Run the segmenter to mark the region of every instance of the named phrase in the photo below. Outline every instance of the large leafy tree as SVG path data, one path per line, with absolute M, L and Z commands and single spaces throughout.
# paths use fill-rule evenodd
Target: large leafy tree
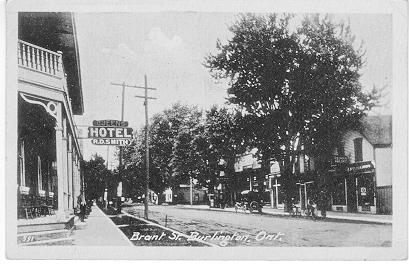
M 96 154 L 88 161 L 82 161 L 81 167 L 83 172 L 85 189 L 85 195 L 87 199 L 97 199 L 103 197 L 105 188 L 107 188 L 112 194 L 116 189 L 116 182 L 111 171 L 106 168 L 105 164 L 105 160 L 100 156 Z
M 164 111 L 153 116 L 150 122 L 150 136 L 149 140 L 150 144 L 150 188 L 156 192 L 161 193 L 168 187 L 175 187 L 181 184 L 185 184 L 189 183 L 189 176 L 199 175 L 197 164 L 201 164 L 198 156 L 193 145 L 193 141 L 196 133 L 200 130 L 202 113 L 198 108 L 184 105 L 177 103 Z M 140 179 L 144 179 L 146 165 L 145 152 L 144 129 L 141 129 L 132 144 L 124 148 L 124 163 L 126 167 L 132 168 L 133 172 L 128 175 Z
M 234 36 L 225 44 L 217 43 L 218 53 L 206 57 L 206 64 L 215 78 L 228 78 L 230 82 L 228 102 L 240 108 L 248 136 L 248 145 L 257 147 L 265 169 L 272 159 L 279 161 L 286 201 L 295 196 L 293 168 L 303 144 L 309 152 L 319 156 L 326 156 L 340 129 L 356 123 L 355 121 L 374 105 L 376 97 L 373 93 L 364 93 L 359 82 L 359 71 L 363 64 L 363 53 L 360 48 L 356 48 L 349 27 L 331 22 L 328 17 L 322 18 L 318 16 L 306 17 L 296 29 L 290 30 L 291 15 L 280 16 L 273 14 L 266 16 L 258 16 L 249 14 L 241 16 L 237 22 L 229 28 Z
M 200 134 L 201 150 L 200 152 L 207 165 L 207 170 L 206 179 L 207 185 L 211 190 L 218 182 L 218 175 L 222 169 L 227 180 L 227 187 L 233 195 L 236 190 L 236 179 L 234 176 L 234 164 L 236 160 L 236 155 L 242 153 L 245 147 L 244 143 L 246 135 L 242 125 L 240 125 L 240 114 L 234 109 L 230 109 L 226 107 L 222 107 L 212 106 L 206 113 L 203 133 Z M 219 163 L 222 159 L 224 163 Z
M 174 134 L 171 159 L 169 165 L 172 171 L 172 180 L 170 184 L 173 188 L 181 184 L 189 184 L 191 179 L 198 179 L 199 175 L 203 175 L 204 169 L 204 163 L 196 144 L 198 136 L 203 132 L 203 127 L 202 112 L 196 107 L 191 107 L 185 106 L 180 109 L 175 109 L 181 113 L 181 120 L 171 120 L 170 123 L 174 129 L 177 129 Z

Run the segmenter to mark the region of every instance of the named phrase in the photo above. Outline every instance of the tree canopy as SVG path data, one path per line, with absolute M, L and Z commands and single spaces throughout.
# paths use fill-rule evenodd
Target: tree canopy
M 107 186 L 109 190 L 114 190 L 116 185 L 115 179 L 111 171 L 106 168 L 105 164 L 105 160 L 100 156 L 96 154 L 88 161 L 82 161 L 81 165 L 84 177 L 85 193 L 87 199 L 97 199 L 104 196 L 104 191 Z
M 263 160 L 268 161 L 272 159 L 280 162 L 284 190 L 289 198 L 293 197 L 292 171 L 297 156 L 304 145 L 305 151 L 319 155 L 328 155 L 341 129 L 353 125 L 369 109 L 375 105 L 377 97 L 375 91 L 368 93 L 363 92 L 359 80 L 364 54 L 362 47 L 356 47 L 350 29 L 342 23 L 333 23 L 328 17 L 308 16 L 294 29 L 290 25 L 293 16 L 287 15 L 280 16 L 275 14 L 264 16 L 248 14 L 241 16 L 239 20 L 229 28 L 234 36 L 224 44 L 217 42 L 217 53 L 208 55 L 205 63 L 215 78 L 228 78 L 230 82 L 228 102 L 239 107 L 248 133 L 251 137 L 249 143 L 256 147 Z

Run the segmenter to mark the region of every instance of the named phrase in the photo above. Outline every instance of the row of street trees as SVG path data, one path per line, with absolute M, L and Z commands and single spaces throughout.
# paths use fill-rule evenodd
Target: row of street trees
M 258 148 L 257 154 L 267 175 L 271 161 L 279 161 L 282 183 L 286 201 L 295 196 L 296 189 L 293 174 L 293 166 L 303 147 L 304 153 L 316 158 L 318 178 L 321 190 L 328 193 L 329 183 L 325 176 L 328 168 L 328 160 L 342 130 L 357 126 L 359 119 L 377 103 L 378 95 L 375 89 L 370 92 L 364 92 L 359 81 L 361 68 L 364 64 L 364 52 L 362 47 L 357 47 L 349 27 L 342 23 L 333 23 L 328 17 L 306 16 L 298 25 L 291 15 L 281 15 L 273 14 L 265 16 L 247 14 L 241 16 L 230 28 L 233 37 L 223 44 L 217 40 L 217 53 L 206 56 L 204 64 L 216 79 L 228 79 L 230 86 L 228 90 L 227 105 L 220 108 L 214 107 L 204 113 L 196 107 L 177 104 L 151 118 L 150 133 L 151 189 L 160 194 L 166 188 L 188 183 L 190 178 L 196 179 L 199 185 L 212 188 L 216 182 L 217 164 L 221 157 L 228 163 L 227 173 L 232 174 L 235 156 L 244 152 L 246 148 Z M 124 172 L 124 181 L 129 183 L 132 192 L 140 192 L 144 176 L 145 167 L 143 133 L 143 129 L 138 132 L 132 145 L 124 149 L 124 167 L 119 169 Z
M 302 145 L 306 154 L 317 158 L 317 170 L 321 190 L 328 193 L 328 185 L 325 176 L 328 169 L 328 159 L 337 142 L 341 132 L 349 127 L 355 127 L 362 116 L 376 104 L 378 95 L 375 90 L 368 93 L 363 92 L 359 79 L 362 66 L 364 53 L 361 47 L 356 48 L 350 28 L 342 23 L 332 23 L 328 17 L 321 18 L 317 15 L 305 17 L 299 26 L 291 29 L 292 16 L 288 15 L 279 16 L 275 14 L 264 16 L 243 15 L 230 29 L 234 36 L 225 44 L 217 43 L 218 52 L 207 57 L 206 64 L 215 78 L 226 78 L 230 80 L 228 103 L 237 106 L 247 124 L 246 131 L 251 136 L 247 144 L 256 147 L 266 169 L 271 160 L 279 161 L 282 183 L 287 203 L 296 190 L 293 174 L 293 167 Z
M 214 106 L 205 113 L 194 106 L 189 106 L 176 103 L 170 108 L 152 117 L 150 124 L 150 188 L 157 193 L 161 193 L 168 187 L 174 188 L 182 184 L 189 184 L 190 179 L 196 181 L 199 186 L 211 188 L 216 185 L 219 159 L 223 158 L 232 160 L 229 164 L 233 165 L 235 155 L 242 145 L 237 143 L 238 138 L 234 132 L 237 131 L 235 121 L 237 117 L 225 107 L 219 108 Z M 139 179 L 143 179 L 146 165 L 144 157 L 145 149 L 143 134 L 145 129 L 141 129 L 131 145 L 124 148 L 123 155 L 125 175 L 138 175 Z M 132 189 L 136 189 L 139 184 L 135 181 L 136 185 Z M 139 189 L 138 193 L 142 193 Z

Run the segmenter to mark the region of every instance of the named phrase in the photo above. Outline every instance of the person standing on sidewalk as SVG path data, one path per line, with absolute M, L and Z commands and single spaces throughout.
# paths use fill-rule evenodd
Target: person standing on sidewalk
M 84 222 L 86 211 L 86 204 L 85 197 L 83 193 L 81 193 L 78 197 L 78 198 L 77 202 L 80 209 L 80 215 L 79 213 L 80 221 L 83 222 Z
M 325 190 L 321 190 L 319 194 L 319 204 L 318 206 L 321 211 L 321 214 L 322 218 L 326 218 L 326 213 L 328 205 L 329 200 L 330 198 L 328 194 L 328 191 Z

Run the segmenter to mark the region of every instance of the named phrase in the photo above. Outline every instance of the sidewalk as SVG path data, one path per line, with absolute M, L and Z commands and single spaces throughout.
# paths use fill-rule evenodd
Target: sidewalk
M 74 239 L 74 245 L 77 246 L 110 246 L 108 245 L 117 246 L 129 246 L 133 245 L 125 235 L 121 231 L 97 206 L 93 206 L 90 214 L 86 220 L 86 225 L 83 229 L 75 230 L 72 236 Z
M 392 215 L 379 215 L 375 214 L 353 213 L 345 213 L 341 212 L 327 211 L 327 220 L 340 221 L 363 223 L 389 224 L 392 224 Z M 207 205 L 177 205 L 182 207 L 200 210 L 209 210 L 220 211 L 235 212 L 234 208 L 227 208 L 223 209 L 217 208 L 211 208 Z M 285 216 L 289 217 L 289 213 L 284 211 L 283 209 L 275 209 L 265 206 L 267 207 L 263 207 L 263 214 L 278 216 Z M 321 215 L 320 211 L 318 211 L 318 215 Z

